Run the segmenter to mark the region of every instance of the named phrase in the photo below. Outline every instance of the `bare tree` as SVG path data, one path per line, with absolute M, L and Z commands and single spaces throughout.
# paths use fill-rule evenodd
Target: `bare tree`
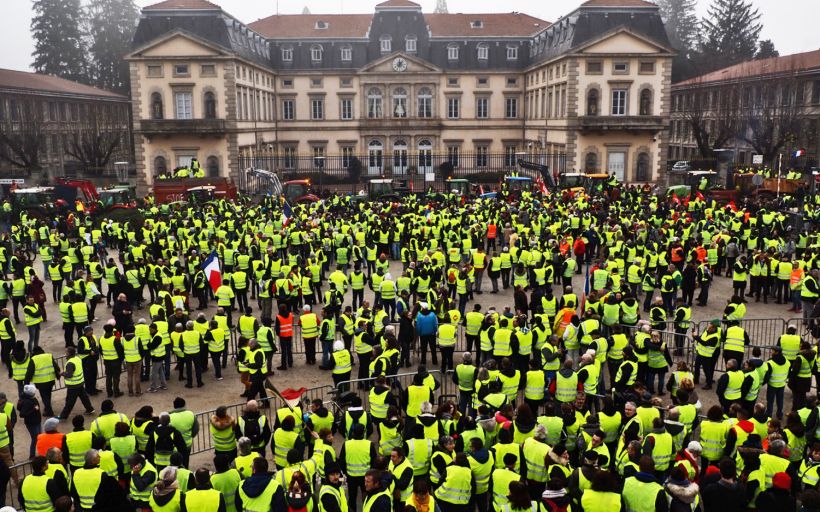
M 12 99 L 9 104 L 9 111 L 4 121 L 0 124 L 0 161 L 4 161 L 29 172 L 41 170 L 40 154 L 44 140 L 43 127 L 43 113 L 36 102 Z
M 102 173 L 119 148 L 125 143 L 124 139 L 127 135 L 125 121 L 118 116 L 115 107 L 104 105 L 89 106 L 90 111 L 84 122 L 73 131 L 66 144 L 65 152 L 80 162 L 87 171 Z
M 797 139 L 804 114 L 804 100 L 805 84 L 793 75 L 788 77 L 781 77 L 753 85 L 748 86 L 744 92 L 750 96 L 749 107 L 744 109 L 742 120 L 745 130 L 740 137 L 754 148 L 757 153 L 763 156 L 764 163 L 773 164 L 781 150 L 794 144 Z
M 683 103 L 682 108 L 686 122 L 691 129 L 700 154 L 704 158 L 714 158 L 714 150 L 722 148 L 732 139 L 737 136 L 739 125 L 739 113 L 737 87 L 723 87 L 719 89 L 697 91 L 682 97 Z

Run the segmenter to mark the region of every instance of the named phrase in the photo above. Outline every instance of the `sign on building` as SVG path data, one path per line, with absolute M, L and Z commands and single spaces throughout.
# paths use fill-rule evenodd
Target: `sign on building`
M 757 154 L 753 155 L 753 164 L 758 165 L 764 164 L 763 163 L 763 155 L 760 155 Z

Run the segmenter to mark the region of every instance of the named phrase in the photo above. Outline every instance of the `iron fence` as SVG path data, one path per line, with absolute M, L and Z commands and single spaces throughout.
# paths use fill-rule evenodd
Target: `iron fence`
M 239 169 L 253 168 L 274 172 L 283 180 L 310 178 L 320 190 L 327 188 L 348 188 L 352 191 L 370 178 L 388 177 L 405 182 L 412 191 L 422 191 L 431 188 L 437 191 L 443 191 L 447 177 L 468 179 L 474 183 L 497 183 L 507 173 L 513 171 L 535 179 L 537 172 L 519 167 L 517 163 L 518 158 L 547 166 L 554 175 L 566 172 L 566 153 L 538 153 L 522 156 L 513 152 L 497 153 L 482 152 L 440 153 L 425 152 L 413 153 L 398 151 L 388 155 L 377 152 L 337 155 L 314 155 L 292 154 L 245 156 L 239 158 Z M 240 181 L 244 179 L 244 173 L 240 173 Z M 244 190 L 245 186 L 241 182 L 239 187 Z

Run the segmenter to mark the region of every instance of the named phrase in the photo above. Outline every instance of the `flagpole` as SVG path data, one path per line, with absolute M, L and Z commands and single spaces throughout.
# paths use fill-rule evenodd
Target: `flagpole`
M 782 153 L 780 153 L 779 156 L 778 176 L 777 179 L 777 192 L 776 196 L 779 198 L 781 182 L 782 166 Z

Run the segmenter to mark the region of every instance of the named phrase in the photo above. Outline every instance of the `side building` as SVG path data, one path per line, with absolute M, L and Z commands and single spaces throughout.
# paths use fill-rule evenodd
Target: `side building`
M 657 181 L 665 155 L 671 52 L 656 5 L 642 0 L 589 0 L 555 24 L 521 13 L 463 14 L 423 13 L 419 5 L 409 0 L 389 0 L 378 5 L 372 14 L 322 15 L 275 15 L 246 25 L 206 0 L 169 0 L 144 8 L 129 59 L 131 72 L 136 161 L 148 185 L 154 177 L 197 158 L 210 176 L 237 176 L 239 168 L 261 162 L 273 171 L 292 171 L 347 167 L 357 157 L 365 175 L 428 175 L 444 162 L 463 172 L 512 170 L 520 157 L 548 164 L 555 171 L 609 171 L 628 181 Z
M 131 131 L 130 102 L 128 97 L 54 76 L 4 69 L 0 69 L 0 175 L 4 178 L 52 177 L 84 171 L 89 175 L 112 171 L 116 161 L 133 161 Z
M 734 150 L 736 165 L 753 165 L 755 155 L 760 155 L 765 165 L 778 166 L 782 157 L 784 173 L 789 167 L 806 168 L 817 166 L 820 147 L 820 50 L 745 62 L 677 83 L 672 86 L 670 135 L 671 141 L 667 157 L 670 162 L 710 159 L 712 150 L 724 148 Z M 790 156 L 800 149 L 806 153 L 797 159 Z

